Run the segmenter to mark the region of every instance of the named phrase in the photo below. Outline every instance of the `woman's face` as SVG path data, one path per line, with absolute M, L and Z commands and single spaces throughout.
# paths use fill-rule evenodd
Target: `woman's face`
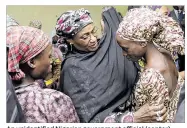
M 99 45 L 97 41 L 97 34 L 96 36 L 97 28 L 92 24 L 90 24 L 88 25 L 81 30 L 81 31 L 77 33 L 73 39 L 73 40 L 68 41 L 73 44 L 78 50 L 85 51 L 96 51 L 98 49 Z
M 137 61 L 143 57 L 146 51 L 146 43 L 142 43 L 138 42 L 130 41 L 122 39 L 119 35 L 116 35 L 117 42 L 122 49 L 123 51 L 123 55 L 127 57 L 129 60 L 133 61 Z
M 51 72 L 52 68 L 51 61 L 52 63 L 52 57 L 51 59 L 52 55 L 51 56 L 52 52 L 52 46 L 53 45 L 49 44 L 46 49 L 42 52 L 36 57 L 33 60 L 34 67 L 31 74 L 32 74 L 32 77 L 36 78 L 45 79 L 47 75 Z

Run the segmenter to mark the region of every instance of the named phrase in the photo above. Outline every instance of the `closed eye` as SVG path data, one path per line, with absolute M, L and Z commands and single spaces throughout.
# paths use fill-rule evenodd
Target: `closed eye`
M 96 27 L 94 27 L 91 33 L 93 34 L 97 33 L 98 28 Z
M 90 34 L 84 34 L 81 38 L 85 40 L 89 37 L 88 35 Z
M 128 49 L 130 48 L 122 47 L 123 51 L 126 51 L 124 52 L 128 53 Z
M 80 37 L 81 39 L 85 40 L 91 37 L 91 33 L 93 36 L 97 36 L 94 34 L 96 34 L 98 29 L 99 28 L 95 27 L 89 32 L 85 33 Z

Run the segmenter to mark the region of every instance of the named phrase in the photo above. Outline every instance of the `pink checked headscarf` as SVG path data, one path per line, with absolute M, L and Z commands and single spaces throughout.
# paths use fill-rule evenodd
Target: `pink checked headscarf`
M 24 63 L 31 59 L 43 51 L 49 44 L 50 43 L 49 40 L 48 36 L 42 31 L 38 29 L 26 26 L 17 26 L 10 28 L 10 29 L 7 33 L 7 38 L 6 43 L 8 48 L 9 46 L 8 61 L 8 72 L 15 73 L 14 77 L 13 75 L 12 78 L 14 80 L 19 80 L 25 77 L 25 74 L 20 70 L 19 65 L 20 64 Z
M 183 32 L 178 23 L 171 18 L 172 17 L 165 16 L 155 11 L 151 10 L 147 8 L 136 8 L 130 10 L 123 19 L 123 21 L 121 22 L 117 31 L 117 34 L 122 38 L 127 40 L 138 41 L 144 41 L 149 43 L 153 43 L 157 46 L 161 47 L 169 51 L 175 61 L 177 58 L 177 53 L 183 55 L 185 54 L 185 46 Z

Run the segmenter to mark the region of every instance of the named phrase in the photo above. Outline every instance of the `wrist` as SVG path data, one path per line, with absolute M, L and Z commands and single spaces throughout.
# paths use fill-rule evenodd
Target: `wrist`
M 141 123 L 136 112 L 134 114 L 134 123 Z

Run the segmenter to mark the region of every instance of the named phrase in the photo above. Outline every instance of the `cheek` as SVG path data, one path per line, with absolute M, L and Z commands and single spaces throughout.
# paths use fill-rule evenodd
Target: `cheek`
M 129 47 L 128 52 L 127 54 L 125 51 L 123 51 L 123 55 L 134 56 L 139 56 L 140 55 L 140 51 L 136 48 L 132 48 L 130 49 Z
M 144 48 L 140 47 L 135 50 L 136 54 L 136 56 L 138 56 L 142 57 L 143 56 L 145 52 Z
M 52 61 L 52 58 L 47 57 L 46 60 L 46 65 L 50 66 Z
M 45 75 L 49 74 L 52 70 L 52 66 L 51 61 L 49 58 L 46 58 L 45 62 L 43 64 L 43 69 L 44 75 Z
M 75 46 L 77 46 L 81 48 L 86 48 L 88 45 L 88 41 L 86 40 L 84 41 L 80 41 L 75 43 Z
M 51 59 L 47 56 L 45 57 L 44 57 L 42 61 L 43 61 L 41 67 L 42 65 L 44 70 L 48 70 L 49 66 L 50 68 L 51 63 Z

